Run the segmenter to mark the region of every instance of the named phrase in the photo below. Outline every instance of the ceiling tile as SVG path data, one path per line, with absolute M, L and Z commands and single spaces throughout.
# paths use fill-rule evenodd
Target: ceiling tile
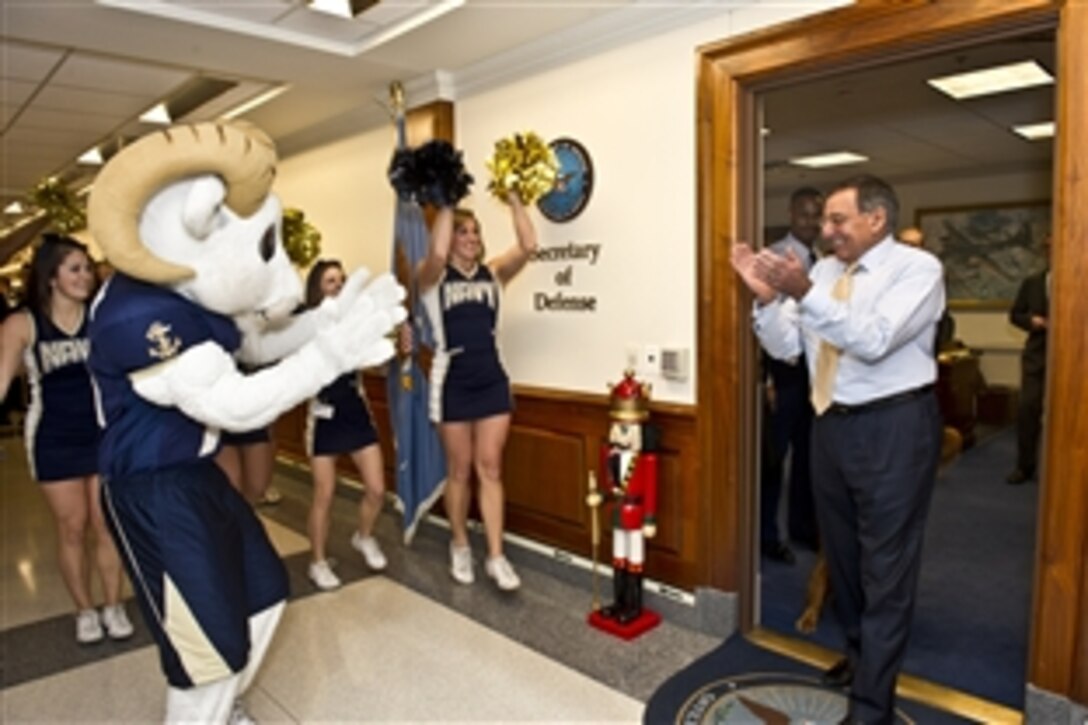
M 121 125 L 129 117 L 114 114 L 110 115 L 97 114 L 82 112 L 77 114 L 72 112 L 40 108 L 39 104 L 31 103 L 18 119 L 18 126 L 22 128 L 39 128 L 52 130 L 73 131 L 83 131 L 92 134 L 106 134 Z
M 0 77 L 33 81 L 37 82 L 45 78 L 64 55 L 64 51 L 58 48 L 47 48 L 4 40 L 0 40 Z
M 83 90 L 49 84 L 34 98 L 34 105 L 39 108 L 84 113 L 112 114 L 120 116 L 132 116 L 142 112 L 159 100 L 158 94 L 129 95 L 90 90 Z
M 84 53 L 74 53 L 69 56 L 51 79 L 51 84 L 95 90 L 103 90 L 118 94 L 147 95 L 161 98 L 192 76 L 191 72 L 159 66 L 143 62 L 138 63 L 101 57 Z
M 18 80 L 1 79 L 0 82 L 0 103 L 7 105 L 21 105 L 27 101 L 33 94 L 38 87 L 38 83 Z
M 20 106 L 13 104 L 0 103 L 0 128 L 6 127 L 6 126 L 14 116 L 17 111 L 19 110 Z

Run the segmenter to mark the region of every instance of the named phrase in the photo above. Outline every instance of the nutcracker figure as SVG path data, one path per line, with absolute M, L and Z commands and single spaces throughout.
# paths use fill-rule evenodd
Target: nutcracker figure
M 591 615 L 591 624 L 624 636 L 626 631 L 637 629 L 639 634 L 660 622 L 659 615 L 643 608 L 642 601 L 645 540 L 656 535 L 657 471 L 658 430 L 648 422 L 650 386 L 637 381 L 633 371 L 627 370 L 621 383 L 610 387 L 610 416 L 612 420 L 608 440 L 601 450 L 602 491 L 590 491 L 588 502 L 594 508 L 604 501 L 612 502 L 613 584 L 613 602 Z

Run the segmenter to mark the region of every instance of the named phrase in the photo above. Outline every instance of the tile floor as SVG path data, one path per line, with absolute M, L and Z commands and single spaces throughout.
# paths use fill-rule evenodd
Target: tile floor
M 290 573 L 293 595 L 264 667 L 246 701 L 258 722 L 640 722 L 645 699 L 672 673 L 717 645 L 720 640 L 668 622 L 635 642 L 625 643 L 588 628 L 583 621 L 590 601 L 587 590 L 554 573 L 554 565 L 529 552 L 509 551 L 525 583 L 519 593 L 502 594 L 483 576 L 480 541 L 476 542 L 478 582 L 469 588 L 453 583 L 446 570 L 447 533 L 439 526 L 425 523 L 410 548 L 400 543 L 399 515 L 390 508 L 383 515 L 377 532 L 391 563 L 384 575 L 371 575 L 349 545 L 356 492 L 345 490 L 335 504 L 330 548 L 345 586 L 334 593 L 317 593 L 304 575 L 309 553 L 304 531 L 309 484 L 285 468 L 276 477 L 285 500 L 259 512 Z M 0 722 L 153 722 L 161 720 L 164 689 L 155 651 L 131 601 L 128 609 L 139 630 L 131 640 L 79 647 L 74 641 L 70 601 L 55 568 L 52 520 L 36 485 L 28 479 L 21 439 L 8 436 L 0 444 Z

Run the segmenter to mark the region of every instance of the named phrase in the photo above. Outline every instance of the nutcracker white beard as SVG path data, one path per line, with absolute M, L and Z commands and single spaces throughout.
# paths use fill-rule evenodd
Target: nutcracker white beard
M 616 422 L 610 427 L 609 436 L 609 442 L 613 447 L 629 451 L 636 454 L 642 450 L 642 426 L 638 423 Z

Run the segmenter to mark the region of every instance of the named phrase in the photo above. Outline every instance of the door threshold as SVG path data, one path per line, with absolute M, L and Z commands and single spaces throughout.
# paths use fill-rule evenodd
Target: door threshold
M 979 722 L 1018 725 L 1023 722 L 1023 713 L 1007 706 L 908 674 L 899 674 L 896 690 L 897 696 Z M 818 644 L 775 632 L 762 627 L 758 627 L 744 635 L 752 643 L 771 651 L 820 669 L 827 669 L 842 657 L 840 653 Z

